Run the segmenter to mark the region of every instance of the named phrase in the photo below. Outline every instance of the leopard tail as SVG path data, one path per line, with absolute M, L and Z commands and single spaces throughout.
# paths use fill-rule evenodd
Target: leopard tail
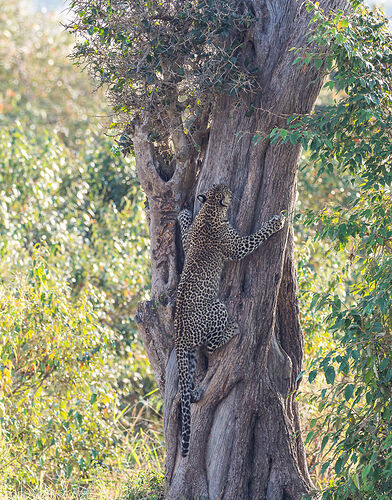
M 190 435 L 191 415 L 190 411 L 191 397 L 191 383 L 189 374 L 188 349 L 177 346 L 176 351 L 179 378 L 179 382 L 181 394 L 182 436 L 182 457 L 187 457 L 189 450 Z

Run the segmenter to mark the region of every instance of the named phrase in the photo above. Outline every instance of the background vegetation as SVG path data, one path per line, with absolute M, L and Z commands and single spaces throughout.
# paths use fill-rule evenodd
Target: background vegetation
M 149 252 L 143 202 L 132 160 L 116 155 L 114 139 L 104 135 L 105 123 L 111 122 L 101 91 L 93 92 L 90 80 L 67 59 L 75 40 L 63 31 L 55 17 L 33 12 L 29 3 L 0 0 L 0 307 L 0 493 L 3 498 L 80 498 L 160 498 L 162 488 L 161 402 L 132 318 L 138 301 L 149 292 Z M 270 140 L 301 142 L 305 148 L 300 174 L 296 226 L 299 289 L 307 355 L 300 396 L 309 462 L 314 483 L 324 490 L 324 498 L 390 499 L 392 489 L 391 388 L 392 372 L 391 339 L 391 250 L 392 228 L 391 187 L 391 39 L 385 19 L 360 6 L 352 16 L 326 17 L 314 7 L 320 28 L 312 34 L 314 42 L 328 44 L 331 52 L 325 68 L 329 78 L 312 117 L 292 117 L 285 130 L 275 130 Z M 297 64 L 322 64 L 307 48 L 298 48 Z
M 161 404 L 133 319 L 137 302 L 147 293 L 149 284 L 149 250 L 142 194 L 138 186 L 132 161 L 120 158 L 112 150 L 114 141 L 102 133 L 107 113 L 102 92 L 92 93 L 91 81 L 67 59 L 75 40 L 64 32 L 57 18 L 33 12 L 29 3 L 0 1 L 0 7 L 0 280 L 0 374 L 0 496 L 4 498 L 29 497 L 87 493 L 94 497 L 111 498 L 121 494 L 126 498 L 133 498 L 134 482 L 156 489 L 161 481 L 162 438 L 160 432 Z

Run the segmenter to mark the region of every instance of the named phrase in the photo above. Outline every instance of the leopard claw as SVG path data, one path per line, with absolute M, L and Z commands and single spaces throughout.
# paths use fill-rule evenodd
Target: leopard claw
M 205 389 L 201 387 L 200 387 L 193 389 L 191 392 L 191 403 L 196 403 L 200 401 L 204 393 Z

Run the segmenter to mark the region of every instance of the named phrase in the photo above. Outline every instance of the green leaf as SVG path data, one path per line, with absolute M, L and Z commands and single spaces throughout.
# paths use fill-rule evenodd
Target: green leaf
M 323 59 L 317 59 L 319 58 L 313 60 L 313 62 L 314 66 L 318 69 L 320 69 L 323 63 Z
M 321 445 L 320 450 L 320 452 L 321 454 L 324 449 L 327 443 L 328 443 L 329 437 L 327 434 L 323 439 Z
M 328 468 L 331 464 L 331 463 L 330 459 L 329 461 L 325 462 L 322 466 L 320 472 L 322 476 Z
M 280 135 L 283 141 L 285 141 L 286 137 L 287 137 L 288 131 L 284 129 L 281 129 L 280 131 Z
M 372 469 L 372 464 L 367 464 L 362 471 L 361 476 L 362 476 L 362 480 L 365 484 L 366 483 L 366 479 L 368 475 Z
M 320 296 L 320 294 L 318 293 L 314 293 L 312 299 L 312 300 L 309 307 L 310 310 L 314 309 L 315 306 Z
M 315 379 L 317 375 L 318 372 L 316 368 L 315 370 L 312 370 L 309 374 L 308 379 L 309 383 L 312 383 Z
M 71 464 L 67 464 L 66 466 L 66 470 L 65 473 L 67 478 L 70 478 L 72 471 L 73 468 Z
M 310 431 L 307 435 L 305 442 L 305 444 L 308 444 L 312 440 L 315 433 L 315 431 Z
M 335 370 L 333 366 L 332 365 L 328 365 L 325 369 L 324 367 L 324 373 L 326 381 L 329 384 L 333 384 L 335 380 Z
M 299 134 L 298 132 L 294 132 L 289 135 L 289 140 L 293 146 L 298 144 Z
M 352 384 L 347 384 L 344 391 L 344 396 L 347 402 L 350 398 L 352 398 L 354 390 L 354 385 Z
M 377 299 L 377 303 L 380 307 L 382 314 L 386 315 L 391 305 L 389 298 L 387 294 L 383 294 Z
M 360 483 L 358 474 L 354 474 L 352 477 L 354 483 L 357 489 L 359 490 L 361 489 L 360 487 Z
M 344 457 L 342 456 L 340 456 L 337 460 L 335 464 L 335 471 L 337 475 L 339 475 L 345 462 Z

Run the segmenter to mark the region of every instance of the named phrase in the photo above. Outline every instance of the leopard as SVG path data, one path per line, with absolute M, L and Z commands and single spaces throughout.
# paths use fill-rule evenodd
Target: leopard
M 225 184 L 214 184 L 210 190 L 197 196 L 202 205 L 200 211 L 192 222 L 192 212 L 188 209 L 181 210 L 178 217 L 185 258 L 177 292 L 174 320 L 175 332 L 175 345 L 181 401 L 181 453 L 184 458 L 189 454 L 191 418 L 190 404 L 200 401 L 203 392 L 202 388 L 195 388 L 194 380 L 197 349 L 204 346 L 209 354 L 214 352 L 239 333 L 239 327 L 236 321 L 229 318 L 226 306 L 218 298 L 220 281 L 225 262 L 230 261 L 239 261 L 252 253 L 273 234 L 283 228 L 286 216 L 282 212 L 265 222 L 258 231 L 247 236 L 241 236 L 229 222 L 227 215 L 233 196 L 231 189 Z

